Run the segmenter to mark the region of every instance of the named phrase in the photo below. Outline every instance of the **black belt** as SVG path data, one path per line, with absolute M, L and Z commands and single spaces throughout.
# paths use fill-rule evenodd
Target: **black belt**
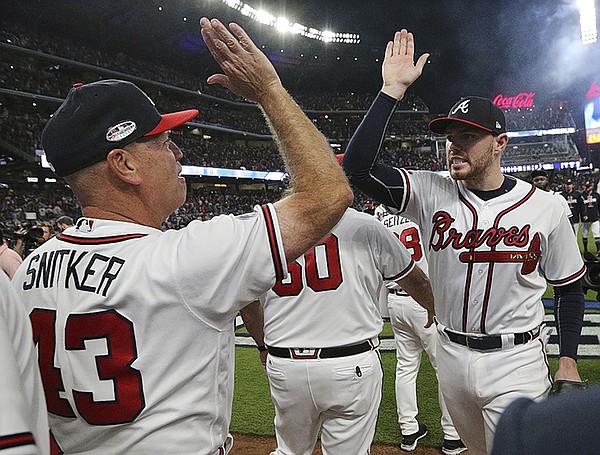
M 303 359 L 329 358 L 344 357 L 358 354 L 372 350 L 374 345 L 369 341 L 365 341 L 358 344 L 338 347 L 320 348 L 284 348 L 267 346 L 268 353 L 276 357 L 286 358 Z
M 448 329 L 444 329 L 445 332 L 450 340 L 454 342 L 473 349 L 480 350 L 493 350 L 502 348 L 502 335 L 468 336 L 456 333 Z M 514 334 L 514 345 L 524 344 L 538 337 L 541 330 L 538 329 L 527 332 Z
M 401 289 L 389 289 L 389 292 L 396 295 L 401 296 L 410 296 L 407 292 Z

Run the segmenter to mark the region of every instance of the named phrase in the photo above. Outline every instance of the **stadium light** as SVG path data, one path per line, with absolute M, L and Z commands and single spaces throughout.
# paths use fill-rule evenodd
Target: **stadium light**
M 597 28 L 596 21 L 595 0 L 578 0 L 580 15 L 581 39 L 584 45 L 597 42 L 598 33 Z
M 313 27 L 310 28 L 298 23 L 291 24 L 289 20 L 283 17 L 277 17 L 262 9 L 258 10 L 249 5 L 238 0 L 221 0 L 221 2 L 245 16 L 262 24 L 273 27 L 283 33 L 288 32 L 324 42 L 331 42 L 351 44 L 356 44 L 360 43 L 360 35 L 349 33 L 338 33 L 331 31 L 322 31 Z

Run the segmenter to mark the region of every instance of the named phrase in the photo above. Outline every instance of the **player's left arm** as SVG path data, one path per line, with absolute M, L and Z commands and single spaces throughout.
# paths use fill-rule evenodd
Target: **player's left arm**
M 255 342 L 258 348 L 261 361 L 263 368 L 266 368 L 266 361 L 267 353 L 264 338 L 264 314 L 262 305 L 260 301 L 256 300 L 240 310 L 240 315 L 248 332 Z
M 555 380 L 563 379 L 577 381 L 581 381 L 577 366 L 577 351 L 583 323 L 583 318 L 585 303 L 581 279 L 566 285 L 554 287 L 554 302 L 555 300 L 554 312 L 560 348 L 559 359 L 559 366 L 555 376 Z
M 422 54 L 415 63 L 414 56 L 414 39 L 412 33 L 403 30 L 395 33 L 393 41 L 388 42 L 382 67 L 383 86 L 358 128 L 351 138 L 344 156 L 342 164 L 352 184 L 378 201 L 392 207 L 400 208 L 404 192 L 404 185 L 401 175 L 396 169 L 378 162 L 378 156 L 384 141 L 386 130 L 398 101 L 402 99 L 409 86 L 421 75 L 429 54 Z
M 412 297 L 418 303 L 427 310 L 428 316 L 428 321 L 424 327 L 427 328 L 431 326 L 434 321 L 435 312 L 434 305 L 434 298 L 429 280 L 427 276 L 418 266 L 415 266 L 410 273 L 403 278 L 397 280 L 398 285 Z

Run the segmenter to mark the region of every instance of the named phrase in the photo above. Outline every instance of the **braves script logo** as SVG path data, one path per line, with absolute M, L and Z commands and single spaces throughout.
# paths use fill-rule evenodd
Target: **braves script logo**
M 434 251 L 438 251 L 450 247 L 456 250 L 465 249 L 473 250 L 483 245 L 493 248 L 500 244 L 511 247 L 524 248 L 529 244 L 529 248 L 515 251 L 473 251 L 460 253 L 459 260 L 464 263 L 522 263 L 521 274 L 526 275 L 534 271 L 541 257 L 540 242 L 540 235 L 536 233 L 530 243 L 530 226 L 526 225 L 520 228 L 513 226 L 507 229 L 502 227 L 490 228 L 486 230 L 476 229 L 469 230 L 465 233 L 458 232 L 452 225 L 455 220 L 446 212 L 441 211 L 434 213 L 432 233 L 429 244 Z
M 454 115 L 459 110 L 461 110 L 464 114 L 468 113 L 470 100 L 467 99 L 467 100 L 462 101 L 457 107 L 450 112 L 450 115 Z

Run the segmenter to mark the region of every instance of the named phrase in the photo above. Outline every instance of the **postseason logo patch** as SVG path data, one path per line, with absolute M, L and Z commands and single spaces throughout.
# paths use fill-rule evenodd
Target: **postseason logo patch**
M 106 140 L 110 142 L 118 142 L 132 134 L 137 128 L 136 122 L 130 121 L 124 121 L 108 129 L 106 136 Z

